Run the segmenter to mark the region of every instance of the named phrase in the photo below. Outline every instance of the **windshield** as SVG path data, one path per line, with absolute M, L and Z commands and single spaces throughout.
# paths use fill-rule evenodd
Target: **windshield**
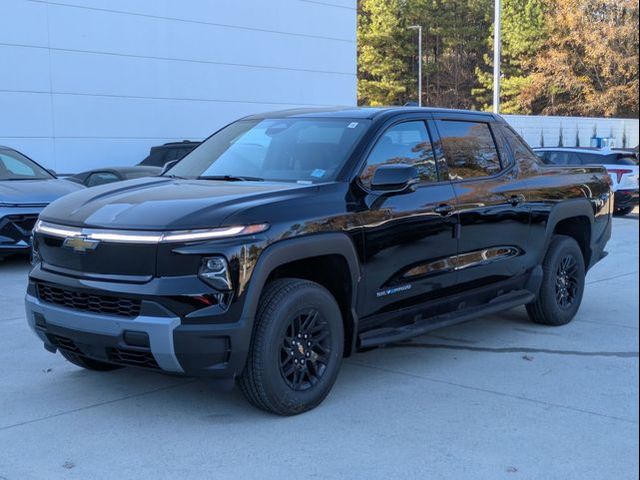
M 5 180 L 35 180 L 50 179 L 54 178 L 51 174 L 31 160 L 23 155 L 15 151 L 6 149 L 0 149 L 0 181 Z
M 350 153 L 369 125 L 368 120 L 324 119 L 286 119 L 242 120 L 231 124 L 212 136 L 168 171 L 166 175 L 187 178 L 210 178 L 228 180 L 263 180 L 311 183 L 329 181 L 335 178 Z

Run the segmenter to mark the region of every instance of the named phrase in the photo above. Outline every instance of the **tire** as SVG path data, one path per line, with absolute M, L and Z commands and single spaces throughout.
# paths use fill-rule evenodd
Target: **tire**
M 75 353 L 60 349 L 59 351 L 64 358 L 71 363 L 75 365 L 88 370 L 99 371 L 109 371 L 121 368 L 123 367 L 116 365 L 92 359 Z
M 553 235 L 543 262 L 543 278 L 538 297 L 534 302 L 525 306 L 531 320 L 536 323 L 553 326 L 565 325 L 573 319 L 579 308 L 583 297 L 585 282 L 585 267 L 583 254 L 578 244 L 573 238 L 562 235 Z
M 278 415 L 287 416 L 299 414 L 314 408 L 324 400 L 335 382 L 343 356 L 344 344 L 344 334 L 341 312 L 333 296 L 324 287 L 311 281 L 296 279 L 280 279 L 269 283 L 263 291 L 256 316 L 250 349 L 245 367 L 238 379 L 239 387 L 249 402 L 258 408 Z
M 622 208 L 615 211 L 614 214 L 616 216 L 625 216 L 632 212 L 633 208 L 634 207 L 625 207 L 627 208 Z

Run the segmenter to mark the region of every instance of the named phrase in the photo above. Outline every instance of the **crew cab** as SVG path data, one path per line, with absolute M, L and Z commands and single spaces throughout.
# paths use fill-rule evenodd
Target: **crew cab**
M 161 177 L 132 180 L 73 193 L 44 209 L 34 231 L 34 264 L 30 273 L 26 301 L 27 321 L 47 349 L 82 367 L 96 371 L 132 366 L 184 375 L 234 379 L 253 406 L 281 415 L 299 414 L 317 406 L 333 387 L 342 359 L 364 349 L 408 339 L 434 329 L 524 305 L 532 321 L 547 325 L 564 325 L 574 318 L 582 300 L 586 271 L 602 258 L 611 232 L 612 196 L 610 179 L 604 167 L 547 168 L 501 117 L 488 113 L 422 108 L 335 109 L 292 110 L 247 117 L 220 129 Z

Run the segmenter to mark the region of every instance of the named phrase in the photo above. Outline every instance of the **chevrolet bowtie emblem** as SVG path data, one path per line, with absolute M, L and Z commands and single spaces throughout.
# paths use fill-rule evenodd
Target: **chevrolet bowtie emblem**
M 72 249 L 77 252 L 86 253 L 84 252 L 95 250 L 100 242 L 99 240 L 91 239 L 85 236 L 76 236 L 72 237 L 67 237 L 63 243 L 63 247 L 73 248 Z

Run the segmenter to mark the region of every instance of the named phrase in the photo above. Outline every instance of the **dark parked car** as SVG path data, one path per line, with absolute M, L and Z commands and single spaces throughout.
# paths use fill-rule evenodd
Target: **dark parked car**
M 187 375 L 236 379 L 247 399 L 257 407 L 283 415 L 297 414 L 317 406 L 333 386 L 343 357 L 364 349 L 407 339 L 444 326 L 524 305 L 534 323 L 563 326 L 574 318 L 582 301 L 586 271 L 602 258 L 611 232 L 612 197 L 609 177 L 603 167 L 545 168 L 535 154 L 501 118 L 488 113 L 416 108 L 376 109 L 295 110 L 249 117 L 226 126 L 161 177 L 136 180 L 117 186 L 106 185 L 67 196 L 45 209 L 35 229 L 36 262 L 30 274 L 26 300 L 27 320 L 47 349 L 86 369 L 101 370 L 132 366 Z
M 198 146 L 201 142 L 186 140 L 179 142 L 172 142 L 166 143 L 160 146 L 151 147 L 149 155 L 144 160 L 140 162 L 140 166 L 164 167 L 167 163 L 176 161 L 181 159 Z
M 109 167 L 94 169 L 76 174 L 68 177 L 69 180 L 85 185 L 87 187 L 92 187 L 109 183 L 139 178 L 157 176 L 162 173 L 166 165 L 177 162 L 198 146 L 201 143 L 185 140 L 181 142 L 172 142 L 159 146 L 151 147 L 149 155 L 141 162 L 137 165 L 132 167 Z
M 32 229 L 41 210 L 52 201 L 64 195 L 82 188 L 78 185 L 61 179 L 57 179 L 54 173 L 47 170 L 21 153 L 8 147 L 0 146 L 0 260 L 9 255 L 16 253 L 29 253 L 31 248 L 30 241 Z

